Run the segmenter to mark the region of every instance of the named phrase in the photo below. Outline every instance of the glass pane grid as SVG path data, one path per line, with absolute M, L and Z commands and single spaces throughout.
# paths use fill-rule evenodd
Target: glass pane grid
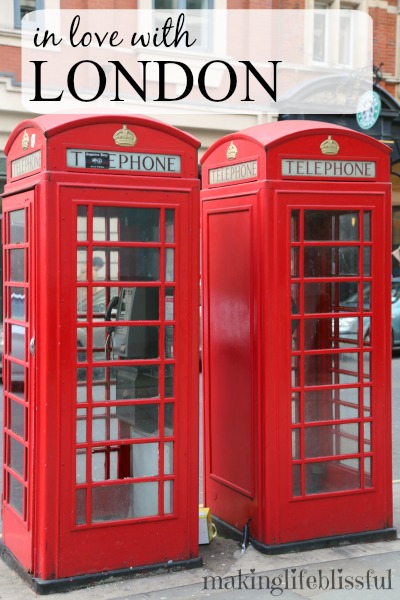
M 301 209 L 292 211 L 291 226 L 292 343 L 292 491 L 294 497 L 361 489 L 372 486 L 370 456 L 372 449 L 370 409 L 370 393 L 366 407 L 362 406 L 362 394 L 364 381 L 370 385 L 372 348 L 361 356 L 360 350 L 371 341 L 369 331 L 372 309 L 369 293 L 371 286 L 371 226 L 370 213 L 361 211 L 310 211 Z M 299 399 L 293 408 L 293 394 Z M 318 250 L 310 263 L 313 249 Z M 320 225 L 315 227 L 315 217 Z
M 77 289 L 84 290 L 84 302 L 77 311 L 78 329 L 84 342 L 77 354 L 77 422 L 84 430 L 76 440 L 77 455 L 76 468 L 76 526 L 84 526 L 118 519 L 153 518 L 160 519 L 173 514 L 174 450 L 174 358 L 173 353 L 175 277 L 175 209 L 125 209 L 125 218 L 131 223 L 129 238 L 125 238 L 117 207 L 90 207 L 80 207 L 78 214 L 78 240 L 86 240 L 78 252 L 85 250 L 84 259 L 88 265 L 96 259 L 99 270 L 85 275 L 85 280 L 78 278 Z M 113 294 L 118 295 L 129 289 L 133 295 L 146 297 L 146 306 L 153 305 L 155 310 L 123 319 L 121 301 L 117 306 L 118 334 L 145 338 L 157 329 L 156 354 L 147 343 L 144 356 L 136 356 L 122 347 L 101 350 L 109 332 L 103 324 L 106 307 Z M 145 234 L 134 233 L 134 221 L 138 216 L 146 221 Z M 104 324 L 113 328 L 114 343 L 116 323 L 114 310 L 113 320 Z M 123 271 L 126 264 L 131 265 L 131 272 Z M 118 500 L 122 505 L 115 510 Z

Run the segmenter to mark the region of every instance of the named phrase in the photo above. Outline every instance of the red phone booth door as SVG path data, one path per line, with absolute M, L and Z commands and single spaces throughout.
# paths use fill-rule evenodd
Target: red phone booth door
M 189 347 L 190 332 L 178 323 L 188 323 L 190 287 L 190 264 L 188 216 L 191 201 L 188 193 L 144 191 L 64 190 L 62 196 L 64 216 L 62 236 L 64 245 L 70 245 L 71 231 L 75 241 L 74 261 L 64 261 L 65 282 L 62 289 L 65 311 L 62 336 L 73 370 L 65 373 L 62 385 L 62 408 L 69 422 L 63 431 L 60 500 L 61 529 L 58 576 L 157 563 L 197 556 L 197 538 L 188 528 L 187 495 L 191 496 L 195 507 L 198 502 L 198 479 L 191 476 L 198 471 L 189 467 L 192 456 L 188 448 L 190 423 L 194 422 L 190 410 L 192 394 L 188 388 L 188 374 L 192 368 Z
M 385 455 L 390 432 L 385 430 L 386 402 L 390 402 L 387 391 L 390 354 L 384 350 L 389 332 L 386 309 L 375 310 L 382 302 L 382 290 L 388 278 L 382 256 L 389 249 L 384 235 L 390 240 L 390 231 L 384 232 L 383 210 L 386 202 L 385 193 L 354 194 L 338 193 L 308 194 L 306 204 L 304 194 L 278 193 L 280 222 L 285 224 L 286 239 L 282 236 L 282 254 L 290 271 L 285 279 L 287 298 L 291 298 L 291 332 L 291 375 L 281 382 L 281 397 L 289 400 L 280 403 L 280 470 L 292 474 L 281 479 L 282 507 L 279 526 L 281 543 L 388 527 L 387 490 L 391 474 L 380 465 L 388 464 Z
M 4 296 L 4 322 L 6 345 L 4 349 L 3 377 L 4 409 L 3 508 L 2 506 L 4 543 L 19 559 L 24 568 L 32 569 L 32 501 L 34 484 L 32 464 L 33 426 L 34 412 L 32 408 L 33 386 L 33 358 L 29 350 L 29 343 L 33 336 L 32 312 L 29 308 L 32 299 L 34 274 L 32 257 L 33 241 L 32 212 L 33 190 L 3 199 Z

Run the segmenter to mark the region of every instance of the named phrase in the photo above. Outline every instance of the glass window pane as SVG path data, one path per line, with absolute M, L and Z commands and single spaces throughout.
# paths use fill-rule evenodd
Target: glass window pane
M 105 266 L 102 272 L 102 278 L 97 276 L 97 280 L 129 282 L 141 281 L 145 282 L 156 281 L 160 281 L 160 252 L 159 248 L 147 247 L 123 247 L 119 248 L 100 248 L 96 249 L 96 256 L 103 261 Z
M 10 294 L 11 318 L 20 321 L 26 321 L 25 304 L 25 296 L 26 292 L 24 288 L 14 287 L 10 288 Z
M 77 213 L 77 241 L 87 241 L 87 206 L 78 206 Z
M 353 384 L 359 382 L 359 373 L 358 368 L 359 366 L 358 353 L 340 353 L 338 354 L 317 354 L 304 356 L 304 384 L 307 386 L 316 386 L 336 384 Z
M 299 211 L 297 210 L 293 210 L 291 214 L 291 241 L 294 242 L 298 242 L 299 240 Z
M 170 287 L 165 289 L 165 319 L 166 321 L 170 321 L 174 320 L 174 295 L 175 289 Z
M 10 411 L 9 416 L 10 422 L 9 424 L 10 430 L 19 436 L 23 439 L 25 439 L 24 429 L 25 419 L 25 409 L 23 405 L 10 399 L 9 403 Z
M 306 494 L 328 493 L 356 489 L 360 488 L 360 468 L 358 459 L 344 459 L 346 460 L 310 463 L 305 465 L 306 489 Z
M 87 268 L 87 251 L 81 249 L 77 251 L 77 277 L 78 281 L 87 281 L 88 277 Z
M 115 367 L 116 373 L 116 400 L 131 400 L 141 398 L 159 398 L 159 366 L 155 365 L 143 366 L 121 366 Z
M 172 514 L 173 512 L 173 488 L 174 482 L 172 481 L 165 481 L 164 484 L 164 514 Z
M 86 419 L 87 413 L 86 409 L 78 409 L 77 411 L 76 434 L 76 442 L 78 443 L 82 443 L 86 442 Z
M 77 484 L 86 482 L 86 450 L 82 449 L 78 449 L 76 453 L 76 482 Z
M 166 436 L 170 436 L 174 435 L 174 404 L 172 403 L 166 403 L 164 406 L 164 435 Z
M 120 426 L 118 432 L 119 439 L 127 438 L 131 438 L 135 439 L 148 437 L 150 438 L 159 436 L 159 404 L 136 404 L 134 405 L 118 405 L 116 408 L 116 417 Z
M 159 320 L 159 287 L 134 287 L 130 288 L 121 288 L 119 295 L 120 298 L 117 310 L 117 320 L 132 321 L 154 321 Z
M 165 442 L 164 445 L 164 473 L 165 475 L 169 475 L 173 474 L 174 458 L 174 446 L 173 442 Z
M 304 393 L 304 400 L 305 422 L 333 420 L 341 420 L 355 418 L 359 418 L 359 392 L 358 388 L 338 388 L 340 389 L 311 391 Z
M 304 238 L 307 241 L 337 241 L 341 240 L 346 241 L 354 241 L 359 239 L 359 216 L 358 212 L 350 211 L 307 210 L 306 210 L 304 212 L 304 229 L 305 233 Z
M 172 209 L 167 209 L 165 212 L 165 242 L 168 243 L 172 243 L 175 241 L 174 230 L 174 210 Z
M 359 248 L 354 246 L 344 247 L 312 246 L 306 246 L 304 249 L 304 276 L 309 278 L 316 277 L 349 276 L 358 276 L 359 270 Z
M 9 251 L 10 253 L 10 281 L 17 282 L 25 282 L 25 277 L 24 273 L 25 271 L 25 253 L 24 249 L 13 249 Z
M 293 429 L 292 432 L 292 458 L 293 460 L 300 459 L 300 430 L 298 429 Z
M 164 377 L 164 392 L 165 398 L 170 398 L 174 396 L 174 365 L 168 365 L 170 364 L 166 365 L 165 364 Z
M 358 423 L 342 423 L 325 426 L 307 427 L 305 430 L 305 454 L 306 458 L 311 458 L 323 456 L 330 456 L 359 453 L 359 427 Z
M 144 483 L 126 484 L 116 484 L 105 486 L 97 486 L 92 489 L 92 516 L 94 522 L 101 522 L 115 520 L 128 519 L 158 515 L 158 482 L 142 482 Z
M 292 492 L 293 496 L 297 496 L 301 495 L 301 466 L 302 465 L 296 464 L 292 466 Z
M 368 488 L 372 487 L 372 459 L 371 457 L 367 457 L 365 458 L 364 459 L 364 485 L 367 489 Z
M 86 523 L 86 488 L 76 489 L 76 524 L 78 525 Z
M 306 281 L 304 285 L 304 314 L 338 312 L 352 312 L 360 309 L 359 284 L 355 282 L 314 282 Z M 365 298 L 364 302 L 369 301 L 369 286 L 365 293 Z
M 160 239 L 160 209 L 156 208 L 113 207 L 105 207 L 95 206 L 93 209 L 93 239 L 101 241 L 115 241 L 115 240 L 139 242 L 158 242 Z
M 10 225 L 10 244 L 25 243 L 25 210 L 20 210 L 12 211 L 9 213 Z
M 151 326 L 119 326 L 115 328 L 113 338 L 113 352 L 121 357 L 128 359 L 150 359 L 159 357 L 159 327 Z
M 174 249 L 172 248 L 166 248 L 165 251 L 165 281 L 170 282 L 174 281 Z
M 364 214 L 364 241 L 371 241 L 371 212 L 367 210 Z
M 25 449 L 24 445 L 19 442 L 10 436 L 9 441 L 9 459 L 8 463 L 11 468 L 23 478 L 24 478 L 24 461 Z
M 164 331 L 165 340 L 164 338 L 165 347 L 165 358 L 174 358 L 174 327 L 172 326 L 165 326 Z
M 10 505 L 22 516 L 23 514 L 23 508 L 24 486 L 10 474 L 8 476 L 8 488 L 9 498 L 8 500 Z
M 10 355 L 22 361 L 26 360 L 25 359 L 25 335 L 26 331 L 25 327 L 18 325 L 11 325 L 10 328 L 11 333 L 10 338 Z
M 26 372 L 23 366 L 19 364 L 14 363 L 10 361 L 9 363 L 10 373 L 10 392 L 14 395 L 24 400 L 25 385 L 27 386 L 26 376 Z
M 159 443 L 145 443 L 143 444 L 136 444 L 131 446 L 132 458 L 132 471 L 131 476 L 136 478 L 157 476 L 159 473 Z
M 364 276 L 371 276 L 371 248 L 369 247 L 364 247 Z

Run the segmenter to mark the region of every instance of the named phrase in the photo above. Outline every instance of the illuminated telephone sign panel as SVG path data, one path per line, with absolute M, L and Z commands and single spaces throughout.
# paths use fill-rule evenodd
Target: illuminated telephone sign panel
M 42 591 L 57 591 L 60 579 L 72 587 L 86 576 L 111 576 L 116 571 L 127 574 L 164 565 L 165 569 L 198 566 L 198 467 L 199 290 L 199 188 L 197 150 L 200 142 L 182 131 L 145 117 L 47 115 L 19 124 L 7 144 L 7 183 L 4 196 L 5 322 L 4 384 L 5 412 L 4 435 L 9 452 L 4 455 L 3 546 L 17 566 L 32 574 L 32 586 Z
M 340 127 L 305 121 L 283 121 L 250 128 L 219 139 L 202 157 L 202 204 L 203 382 L 205 409 L 205 502 L 219 523 L 242 532 L 247 524 L 252 544 L 262 551 L 275 552 L 364 539 L 392 538 L 395 534 L 392 518 L 390 390 L 391 339 L 390 302 L 391 256 L 391 205 L 389 175 L 389 149 L 374 139 Z

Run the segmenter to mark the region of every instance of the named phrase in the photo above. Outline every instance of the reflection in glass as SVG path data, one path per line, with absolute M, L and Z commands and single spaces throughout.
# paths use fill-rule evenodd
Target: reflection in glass
M 371 247 L 364 247 L 364 276 L 371 276 Z
M 170 436 L 174 435 L 174 404 L 172 403 L 165 403 L 164 408 L 164 435 L 166 436 Z
M 365 213 L 364 211 L 364 241 L 371 241 L 371 213 L 370 211 L 366 211 Z
M 170 282 L 174 281 L 174 249 L 172 248 L 166 248 L 165 251 L 165 281 Z
M 92 481 L 96 482 L 101 481 L 114 480 L 118 479 L 118 449 L 113 447 L 101 448 L 94 447 L 92 451 Z M 128 446 L 123 448 L 129 452 Z
M 103 485 L 94 487 L 92 491 L 92 514 L 94 522 L 101 522 L 115 520 L 136 518 L 150 516 L 156 516 L 158 513 L 158 482 L 143 482 L 132 484 L 116 484 L 104 486 Z
M 359 270 L 358 255 L 359 257 L 359 248 L 354 246 L 344 247 L 314 246 L 306 246 L 304 249 L 304 276 L 309 278 L 318 277 L 347 276 L 358 276 Z
M 310 427 L 305 428 L 305 454 L 306 458 L 311 458 L 323 456 L 328 456 L 350 454 L 359 453 L 359 427 L 358 423 L 336 423 L 331 425 Z
M 87 266 L 87 250 L 85 249 L 79 249 L 77 252 L 77 280 L 80 281 L 87 281 L 88 277 Z
M 10 226 L 10 244 L 25 243 L 25 209 L 17 210 L 9 212 Z
M 292 459 L 297 460 L 295 459 L 300 459 L 300 430 L 298 429 L 293 429 L 292 432 Z
M 330 493 L 360 488 L 360 472 L 358 459 L 346 459 L 338 461 L 329 461 L 306 464 L 305 467 L 306 489 L 306 494 Z
M 174 210 L 172 209 L 166 209 L 165 214 L 165 242 L 168 243 L 172 243 L 175 241 L 174 238 Z
M 93 209 L 93 239 L 101 241 L 113 241 L 118 240 L 122 241 L 143 242 L 156 242 L 160 241 L 160 209 L 156 208 L 114 207 L 106 206 L 107 207 L 95 206 Z M 165 211 L 168 213 L 174 211 Z
M 296 423 L 300 422 L 300 393 L 298 392 L 293 392 L 292 395 L 292 423 Z
M 86 449 L 77 449 L 76 454 L 76 484 L 82 483 L 86 483 Z
M 166 366 L 165 364 L 164 377 L 164 394 L 165 398 L 172 398 L 174 395 L 174 365 L 167 364 Z
M 297 496 L 301 495 L 301 465 L 297 464 L 293 464 L 295 465 L 292 465 L 292 492 L 293 496 Z
M 86 523 L 86 488 L 76 489 L 76 524 L 78 525 Z
M 174 446 L 173 442 L 165 442 L 164 445 L 164 473 L 165 475 L 169 475 L 173 474 L 173 470 L 174 458 L 173 454 Z
M 10 392 L 14 395 L 24 400 L 25 385 L 28 390 L 27 373 L 24 367 L 19 364 L 9 361 L 10 377 Z
M 338 388 L 330 390 L 320 390 L 304 392 L 304 401 L 305 421 L 308 422 L 358 418 L 359 414 L 358 397 L 358 388 Z
M 77 241 L 87 241 L 87 206 L 78 206 L 77 211 Z
M 96 256 L 104 262 L 105 266 L 103 272 L 103 277 L 98 276 L 98 280 L 102 280 L 128 282 L 140 281 L 147 282 L 160 280 L 160 252 L 159 248 L 147 247 L 123 247 L 119 248 L 96 248 Z
M 24 445 L 19 442 L 15 439 L 9 436 L 9 452 L 8 463 L 11 468 L 23 478 L 24 478 L 24 458 L 25 450 Z
M 339 211 L 317 210 L 304 210 L 304 228 L 305 232 L 304 239 L 307 241 L 354 241 L 359 239 L 359 213 L 354 211 Z
M 25 273 L 24 275 L 25 267 L 25 253 L 24 249 L 13 249 L 9 251 L 10 255 L 10 281 L 15 282 L 25 282 Z
M 297 210 L 292 210 L 291 215 L 291 241 L 294 242 L 298 242 L 299 240 L 299 211 Z
M 87 410 L 81 408 L 77 409 L 76 432 L 76 443 L 86 443 L 86 422 Z
M 10 287 L 10 292 L 11 318 L 20 321 L 26 321 L 25 308 L 25 295 L 27 292 L 24 288 L 14 287 Z
M 10 425 L 9 423 L 10 430 L 19 436 L 23 439 L 25 439 L 24 429 L 25 415 L 25 409 L 23 405 L 19 403 L 12 400 L 9 400 L 10 411 L 9 415 Z
M 365 457 L 364 460 L 364 485 L 367 489 L 368 488 L 372 487 L 372 458 L 370 457 Z
M 22 361 L 26 360 L 25 359 L 25 337 L 26 331 L 25 327 L 18 325 L 10 325 L 11 332 L 10 339 L 10 355 Z
M 8 492 L 9 496 L 8 501 L 11 506 L 23 517 L 23 507 L 24 487 L 21 483 L 10 474 L 8 474 Z
M 174 482 L 172 481 L 165 481 L 164 484 L 164 514 L 172 514 L 173 512 L 173 486 Z

